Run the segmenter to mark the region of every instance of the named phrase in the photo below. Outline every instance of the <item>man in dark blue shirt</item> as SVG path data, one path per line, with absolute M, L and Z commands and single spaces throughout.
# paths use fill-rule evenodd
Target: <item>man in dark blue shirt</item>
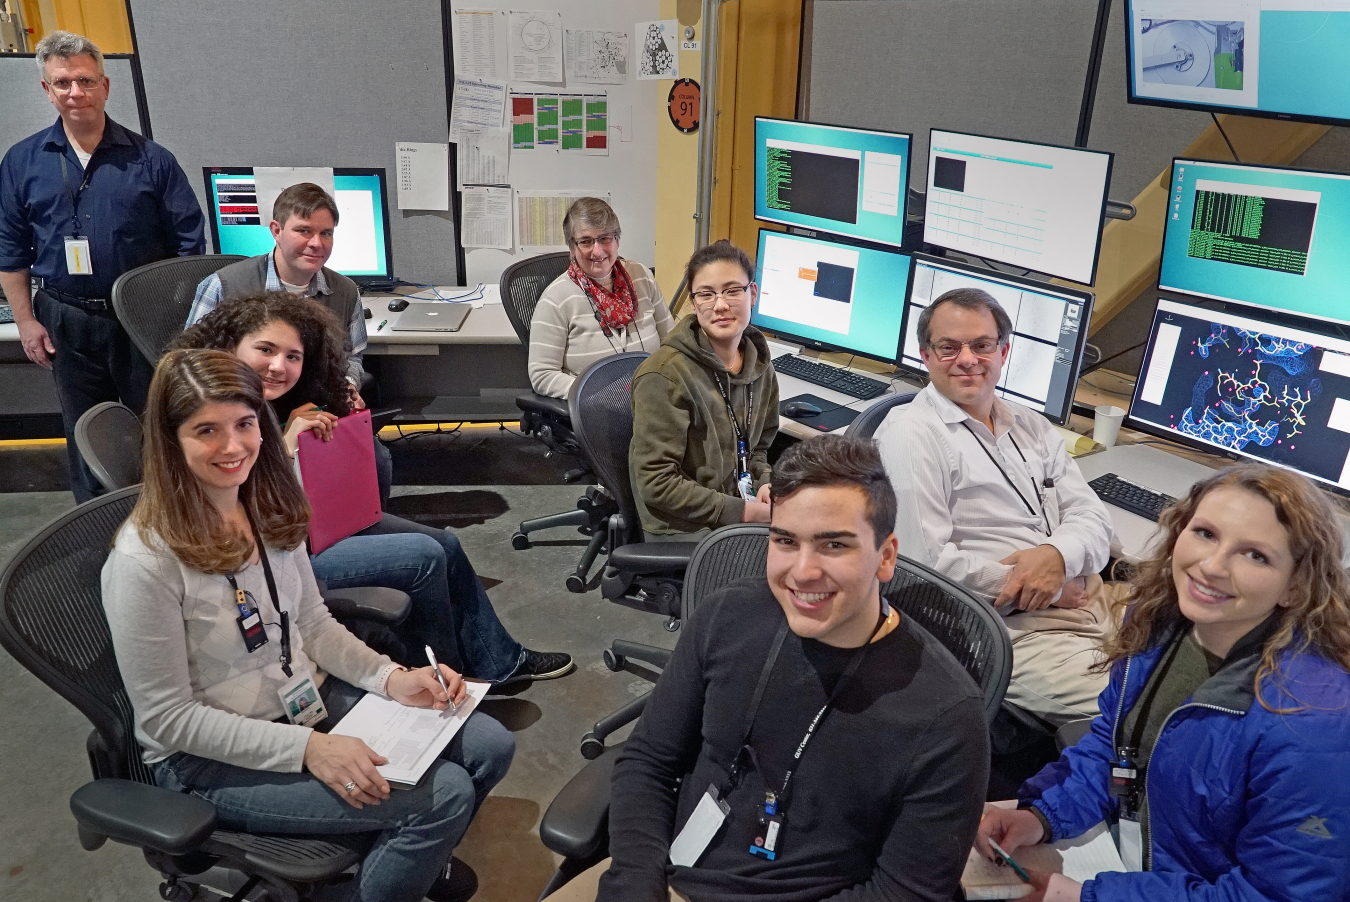
M 116 319 L 109 300 L 112 283 L 125 271 L 165 258 L 205 253 L 203 213 L 180 166 L 169 151 L 114 122 L 104 112 L 109 90 L 101 52 L 86 37 L 55 31 L 36 47 L 43 88 L 61 117 L 53 126 L 12 146 L 0 162 L 0 285 L 10 302 L 25 353 L 33 362 L 54 370 L 66 436 L 72 492 L 80 503 L 100 493 L 100 487 L 74 447 L 73 430 L 80 415 L 99 402 L 120 400 L 139 412 L 144 404 L 154 366 L 140 354 Z M 37 277 L 42 287 L 32 296 L 29 277 Z

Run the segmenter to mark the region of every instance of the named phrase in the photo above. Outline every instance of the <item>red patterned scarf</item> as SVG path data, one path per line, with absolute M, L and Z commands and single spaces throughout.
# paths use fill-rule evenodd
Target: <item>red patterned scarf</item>
M 613 291 L 608 290 L 584 272 L 573 258 L 568 269 L 568 276 L 583 291 L 599 312 L 602 322 L 612 329 L 623 330 L 634 320 L 636 312 L 636 300 L 632 281 L 621 261 L 616 260 L 612 273 Z

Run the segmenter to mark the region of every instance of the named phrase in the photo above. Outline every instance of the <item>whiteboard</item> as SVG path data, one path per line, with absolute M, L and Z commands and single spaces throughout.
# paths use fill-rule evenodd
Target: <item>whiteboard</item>
M 576 82 L 548 83 L 562 93 L 595 93 L 601 88 L 608 97 L 609 156 L 596 156 L 539 151 L 512 153 L 509 180 L 513 188 L 531 190 L 574 190 L 608 196 L 622 224 L 621 255 L 652 268 L 655 263 L 655 236 L 657 165 L 657 128 L 672 126 L 663 121 L 666 81 L 637 81 L 634 49 L 631 45 L 635 23 L 660 19 L 660 0 L 559 0 L 546 4 L 466 1 L 459 5 L 466 9 L 528 10 L 545 9 L 561 11 L 563 29 L 582 28 L 628 31 L 630 43 L 628 79 L 622 84 L 598 85 Z M 466 248 L 466 283 L 497 282 L 504 268 L 530 255 L 499 250 Z M 508 54 L 502 25 L 498 54 Z

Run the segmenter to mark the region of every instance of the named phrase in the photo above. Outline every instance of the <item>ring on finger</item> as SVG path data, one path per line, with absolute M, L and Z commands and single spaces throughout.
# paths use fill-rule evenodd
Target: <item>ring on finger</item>
M 344 790 L 348 793 L 353 793 L 357 788 L 357 784 L 353 781 L 349 781 L 343 786 Z

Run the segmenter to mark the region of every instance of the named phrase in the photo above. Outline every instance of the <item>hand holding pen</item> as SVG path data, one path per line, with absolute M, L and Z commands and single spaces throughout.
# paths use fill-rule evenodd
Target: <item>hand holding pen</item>
M 467 694 L 467 689 L 462 679 L 452 671 L 440 665 L 432 648 L 427 644 L 425 651 L 431 666 L 434 675 L 445 693 L 451 710 L 453 713 L 464 700 Z M 448 673 L 457 680 L 456 690 L 452 692 L 444 674 Z

